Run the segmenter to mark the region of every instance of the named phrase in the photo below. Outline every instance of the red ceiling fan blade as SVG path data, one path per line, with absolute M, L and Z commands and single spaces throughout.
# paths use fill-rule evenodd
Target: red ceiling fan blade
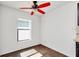
M 22 9 L 32 9 L 34 8 L 24 7 L 19 8 Z
M 31 15 L 34 15 L 34 12 L 32 10 Z
M 41 14 L 45 14 L 45 12 L 39 9 L 37 9 L 39 13 L 40 12 Z
M 46 2 L 48 3 L 44 3 L 38 6 L 38 8 L 42 8 L 45 7 L 50 6 L 50 2 Z

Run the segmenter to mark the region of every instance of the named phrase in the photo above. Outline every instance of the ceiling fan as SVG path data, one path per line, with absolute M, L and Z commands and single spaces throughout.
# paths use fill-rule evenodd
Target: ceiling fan
M 22 7 L 19 9 L 33 9 L 37 11 L 42 14 L 45 14 L 45 12 L 39 8 L 43 8 L 49 6 L 50 6 L 50 2 L 47 2 L 39 5 L 38 6 L 37 1 L 33 1 L 33 3 L 32 7 Z M 34 15 L 34 11 L 33 12 L 32 10 L 31 15 Z

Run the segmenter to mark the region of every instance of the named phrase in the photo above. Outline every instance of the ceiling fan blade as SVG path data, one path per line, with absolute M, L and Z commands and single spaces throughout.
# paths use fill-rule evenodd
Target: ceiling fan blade
M 34 8 L 24 7 L 19 8 L 22 9 L 32 9 Z
M 41 14 L 45 14 L 45 12 L 39 9 L 37 9 L 39 13 L 40 12 Z
M 38 8 L 42 8 L 45 7 L 50 6 L 50 2 L 46 2 L 48 3 L 44 3 L 38 6 Z
M 34 12 L 32 10 L 31 15 L 34 15 Z

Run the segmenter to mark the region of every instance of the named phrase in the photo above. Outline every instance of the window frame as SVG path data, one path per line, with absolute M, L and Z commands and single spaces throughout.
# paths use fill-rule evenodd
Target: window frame
M 23 29 L 25 28 L 21 29 L 19 29 L 17 26 L 17 42 L 29 40 L 33 39 L 32 38 L 32 21 L 30 19 L 31 23 L 31 26 L 30 24 L 31 28 L 29 29 Z M 31 39 L 19 40 L 19 30 L 29 30 L 31 31 Z M 25 19 L 28 21 L 30 20 Z M 20 18 L 23 19 L 25 18 Z

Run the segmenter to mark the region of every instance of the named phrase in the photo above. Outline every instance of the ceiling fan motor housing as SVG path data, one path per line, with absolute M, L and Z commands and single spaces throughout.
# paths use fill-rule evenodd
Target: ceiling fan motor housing
M 33 4 L 32 8 L 36 9 L 38 5 L 37 6 L 37 1 L 33 1 L 34 5 Z

